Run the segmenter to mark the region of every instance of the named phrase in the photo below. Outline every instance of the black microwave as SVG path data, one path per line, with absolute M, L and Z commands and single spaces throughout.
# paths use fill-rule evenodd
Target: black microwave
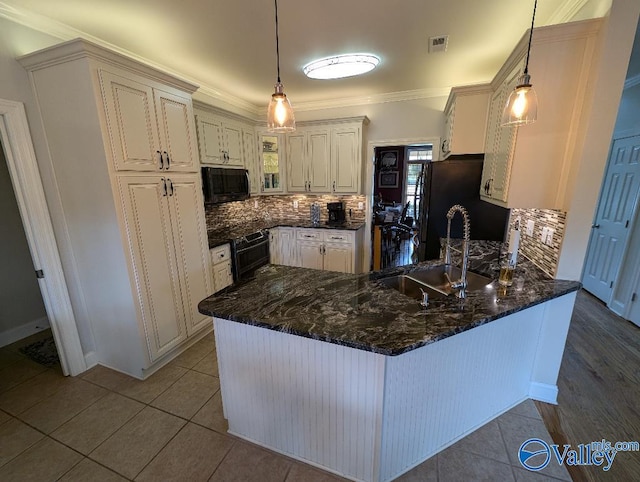
M 204 199 L 205 204 L 217 204 L 234 201 L 245 200 L 250 197 L 249 174 L 247 170 L 243 169 L 220 168 L 208 167 L 201 167 Z

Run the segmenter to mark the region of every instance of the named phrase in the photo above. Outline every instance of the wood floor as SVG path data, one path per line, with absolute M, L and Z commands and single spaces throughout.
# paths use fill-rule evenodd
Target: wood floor
M 623 441 L 640 441 L 640 328 L 616 315 L 605 307 L 599 300 L 583 290 L 578 295 L 572 319 L 558 382 L 559 393 L 557 406 L 535 402 L 555 443 L 562 445 L 567 443 L 577 450 L 577 444 L 605 439 L 610 442 Z M 574 481 L 640 481 L 640 452 L 618 452 L 608 473 L 594 466 L 567 467 Z

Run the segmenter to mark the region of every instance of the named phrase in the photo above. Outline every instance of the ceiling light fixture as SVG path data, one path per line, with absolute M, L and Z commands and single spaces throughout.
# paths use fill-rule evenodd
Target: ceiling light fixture
M 280 77 L 279 52 L 278 12 L 278 2 L 275 0 L 275 16 L 276 38 L 277 74 L 277 81 L 275 85 L 275 91 L 268 106 L 267 115 L 267 130 L 270 132 L 282 133 L 295 131 L 295 119 L 292 107 L 289 100 L 284 92 Z
M 522 75 L 518 80 L 518 84 L 510 95 L 503 112 L 501 126 L 513 126 L 529 124 L 537 121 L 537 96 L 530 81 L 530 76 L 528 73 L 528 68 L 534 22 L 537 4 L 537 0 L 535 0 L 527 52 L 525 67 Z
M 309 78 L 326 80 L 327 79 L 336 79 L 360 75 L 368 72 L 372 70 L 379 64 L 380 60 L 377 56 L 370 54 L 343 54 L 320 59 L 312 62 L 303 67 L 303 71 Z

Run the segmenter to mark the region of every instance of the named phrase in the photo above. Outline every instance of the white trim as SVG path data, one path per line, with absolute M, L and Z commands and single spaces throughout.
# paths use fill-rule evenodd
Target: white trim
M 8 345 L 22 339 L 39 332 L 47 329 L 50 325 L 46 316 L 31 321 L 10 329 L 0 332 L 0 347 Z
M 561 3 L 546 23 L 547 25 L 564 23 L 571 21 L 578 13 L 588 2 L 590 0 L 566 0 L 565 2 Z
M 638 74 L 634 76 L 626 79 L 624 84 L 624 88 L 625 90 L 636 86 L 640 84 L 640 74 Z
M 85 362 L 87 370 L 97 365 L 98 365 L 98 357 L 96 352 L 95 351 L 91 351 L 86 354 L 84 358 L 85 358 Z
M 558 386 L 554 385 L 551 385 L 543 383 L 531 382 L 529 392 L 529 397 L 535 400 L 551 404 L 557 405 Z
M 365 215 L 365 231 L 363 261 L 362 270 L 367 273 L 370 269 L 371 263 L 372 233 L 372 212 L 374 187 L 375 159 L 375 148 L 379 147 L 394 146 L 406 146 L 426 144 L 433 144 L 434 148 L 432 161 L 438 161 L 440 154 L 440 137 L 425 137 L 423 138 L 406 138 L 386 140 L 373 140 L 368 142 L 366 162 L 364 192 L 367 202 L 368 208 Z
M 0 99 L 0 133 L 5 151 L 7 163 L 35 270 L 43 270 L 46 276 L 38 280 L 46 311 L 52 330 L 64 374 L 76 375 L 86 370 L 86 366 L 75 319 L 47 205 L 23 104 Z

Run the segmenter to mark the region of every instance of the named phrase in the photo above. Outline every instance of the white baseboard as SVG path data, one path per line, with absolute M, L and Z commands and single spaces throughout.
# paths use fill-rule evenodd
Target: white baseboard
M 552 404 L 557 405 L 557 401 L 558 389 L 556 385 L 552 385 L 535 382 L 530 383 L 529 395 L 532 399 Z
M 98 363 L 97 353 L 95 351 L 91 351 L 84 355 L 86 367 L 87 370 L 97 365 Z
M 48 329 L 50 325 L 47 317 L 46 316 L 2 332 L 0 332 L 0 347 L 8 345 L 29 336 L 44 330 Z

